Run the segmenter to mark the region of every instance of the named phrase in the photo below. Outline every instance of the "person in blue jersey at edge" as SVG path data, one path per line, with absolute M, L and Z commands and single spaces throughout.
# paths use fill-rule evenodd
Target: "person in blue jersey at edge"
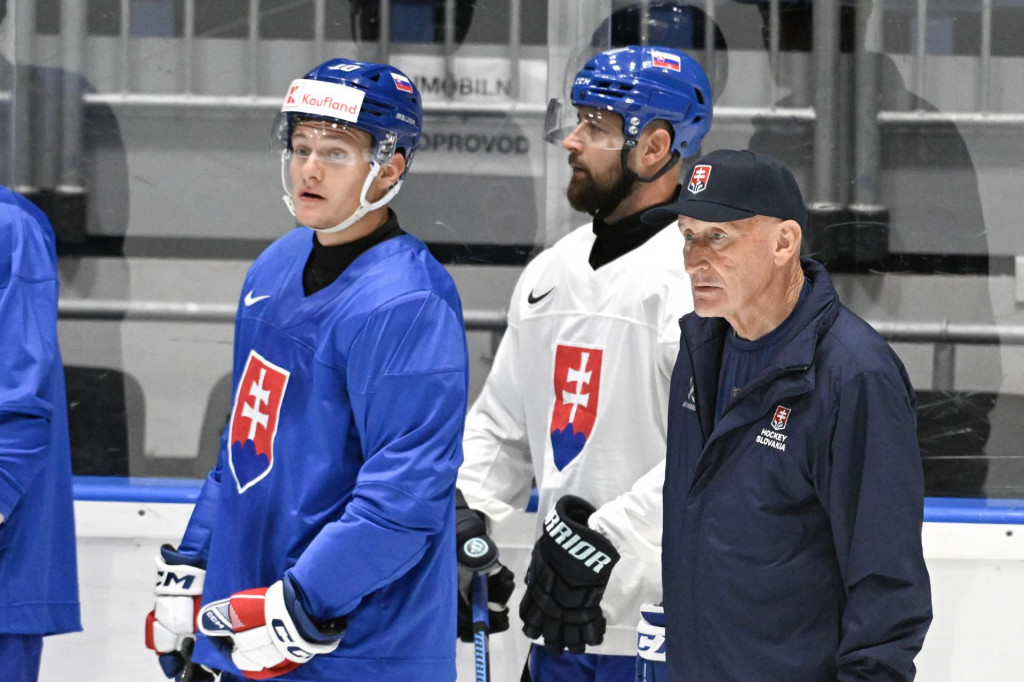
M 0 186 L 0 679 L 32 682 L 38 679 L 44 635 L 81 631 L 71 477 L 71 461 L 63 367 L 57 336 L 58 281 L 55 236 L 47 218 L 37 206 L 10 189 Z
M 632 45 L 595 54 L 574 77 L 569 105 L 553 99 L 548 111 L 547 141 L 562 145 L 573 173 L 566 194 L 571 206 L 594 216 L 528 263 L 512 294 L 506 330 L 481 394 L 468 413 L 464 443 L 466 461 L 459 473 L 458 546 L 526 506 L 534 480 L 539 498 L 536 539 L 518 612 L 531 644 L 525 678 L 537 682 L 631 682 L 636 676 L 637 627 L 643 603 L 661 600 L 662 489 L 669 382 L 678 347 L 677 319 L 692 309 L 688 279 L 678 257 L 684 244 L 671 219 L 657 226 L 640 222 L 643 210 L 672 201 L 685 158 L 696 156 L 712 121 L 712 89 L 699 63 L 675 47 Z M 492 632 L 509 628 L 510 568 L 491 568 Z M 467 636 L 469 598 L 463 589 L 459 629 Z
M 157 605 L 146 621 L 146 639 L 169 677 L 220 675 L 219 679 L 450 681 L 456 678 L 455 490 L 468 388 L 468 360 L 461 303 L 451 277 L 420 241 L 404 232 L 388 203 L 398 192 L 415 152 L 422 125 L 421 97 L 410 79 L 392 66 L 341 59 L 329 60 L 290 84 L 272 133 L 280 154 L 286 202 L 301 225 L 272 244 L 248 270 L 237 311 L 234 356 L 234 401 L 217 463 L 208 477 L 179 547 L 163 546 L 158 557 Z
M 698 159 L 685 174 L 678 200 L 643 215 L 655 225 L 675 216 L 686 244 L 683 259 L 692 284 L 694 312 L 682 317 L 680 349 L 672 378 L 664 498 L 663 573 L 667 679 L 676 682 L 799 682 L 910 681 L 932 616 L 930 583 L 922 549 L 924 483 L 916 432 L 915 394 L 901 360 L 876 331 L 842 304 L 823 265 L 799 254 L 808 212 L 791 171 L 772 157 L 746 150 L 717 150 Z

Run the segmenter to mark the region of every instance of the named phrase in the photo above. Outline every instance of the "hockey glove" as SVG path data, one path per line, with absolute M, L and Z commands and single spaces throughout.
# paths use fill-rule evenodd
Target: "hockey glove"
M 198 614 L 205 576 L 203 559 L 180 554 L 170 544 L 161 546 L 160 553 L 156 558 L 157 576 L 155 590 L 156 600 L 154 609 L 147 615 L 145 629 L 145 645 L 158 655 L 161 667 L 168 678 L 177 678 L 190 664 L 191 651 L 194 641 Z
M 638 625 L 637 653 L 636 666 L 636 682 L 668 682 L 666 663 L 666 643 L 664 610 L 662 606 L 649 603 L 644 603 L 641 607 L 641 619 Z
M 309 661 L 314 655 L 330 653 L 337 648 L 345 627 L 345 619 L 333 620 L 322 629 L 316 626 L 302 607 L 293 581 L 287 576 L 269 587 L 246 590 L 206 605 L 200 612 L 199 629 L 229 657 L 248 679 L 266 679 L 284 674 Z
M 587 526 L 587 520 L 596 508 L 579 497 L 567 495 L 559 499 L 545 518 L 543 531 L 534 548 L 531 563 L 526 576 L 527 589 L 520 606 L 520 616 L 523 622 L 523 632 L 530 638 L 543 637 L 546 649 L 556 654 L 567 648 L 573 653 L 583 653 L 586 645 L 596 645 L 602 643 L 606 625 L 600 603 L 612 570 L 620 555 L 605 537 Z
M 494 633 L 506 631 L 509 627 L 509 610 L 507 604 L 515 588 L 513 572 L 498 562 L 498 547 L 486 533 L 486 526 L 483 516 L 468 506 L 461 492 L 456 490 L 456 536 L 458 567 L 458 635 L 461 640 L 468 643 L 474 641 L 471 590 L 471 584 L 474 573 L 483 572 L 488 575 L 489 632 Z

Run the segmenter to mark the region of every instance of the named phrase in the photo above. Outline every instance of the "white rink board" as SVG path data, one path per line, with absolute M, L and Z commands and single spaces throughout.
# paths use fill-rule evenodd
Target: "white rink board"
M 45 639 L 40 682 L 65 682 L 72 680 L 115 682 L 158 682 L 164 679 L 153 654 L 143 646 L 143 625 L 146 613 L 152 608 L 153 560 L 161 543 L 178 541 L 191 511 L 190 504 L 75 501 L 84 632 Z M 1024 679 L 1024 655 L 1019 645 L 1024 639 L 1024 526 L 994 524 L 926 523 L 924 529 L 925 550 L 932 579 L 935 617 L 922 652 L 917 658 L 918 680 L 925 682 L 968 682 Z M 498 682 L 518 680 L 527 648 L 513 607 L 513 630 L 491 638 L 492 679 Z M 527 564 L 536 515 L 523 513 L 495 529 L 494 535 L 520 583 Z M 459 681 L 473 680 L 472 645 L 459 644 Z M 512 602 L 518 603 L 522 589 L 520 584 Z

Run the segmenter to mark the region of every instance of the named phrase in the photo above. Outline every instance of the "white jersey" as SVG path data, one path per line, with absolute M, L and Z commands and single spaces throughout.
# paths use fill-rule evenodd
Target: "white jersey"
M 545 513 L 562 495 L 575 494 L 599 507 L 588 524 L 608 538 L 621 554 L 601 603 L 608 627 L 603 644 L 586 649 L 588 653 L 633 656 L 636 651 L 636 630 L 641 603 L 661 600 L 662 489 L 664 476 L 669 384 L 679 345 L 679 318 L 693 310 L 690 282 L 683 265 L 683 238 L 674 225 L 663 229 L 637 248 L 594 270 L 587 261 L 595 236 L 589 224 L 575 230 L 532 260 L 520 277 L 511 299 L 507 328 L 483 390 L 468 414 L 464 440 L 464 461 L 457 481 L 469 505 L 497 522 L 526 506 L 533 478 L 539 491 L 537 535 Z

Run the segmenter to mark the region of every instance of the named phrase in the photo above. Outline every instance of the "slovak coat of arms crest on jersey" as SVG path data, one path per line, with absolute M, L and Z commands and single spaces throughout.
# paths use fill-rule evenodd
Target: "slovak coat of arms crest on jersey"
M 603 353 L 601 349 L 578 347 L 559 344 L 556 349 L 553 383 L 554 391 L 554 404 L 550 426 L 550 433 L 554 462 L 558 469 L 562 470 L 579 455 L 590 436 L 596 420 L 600 390 L 600 382 Z
M 228 448 L 229 454 L 229 464 L 239 492 L 243 492 L 269 474 L 274 462 L 274 443 L 278 428 L 280 411 L 289 377 L 290 372 L 266 360 L 254 350 L 250 350 L 236 393 L 230 419 Z

